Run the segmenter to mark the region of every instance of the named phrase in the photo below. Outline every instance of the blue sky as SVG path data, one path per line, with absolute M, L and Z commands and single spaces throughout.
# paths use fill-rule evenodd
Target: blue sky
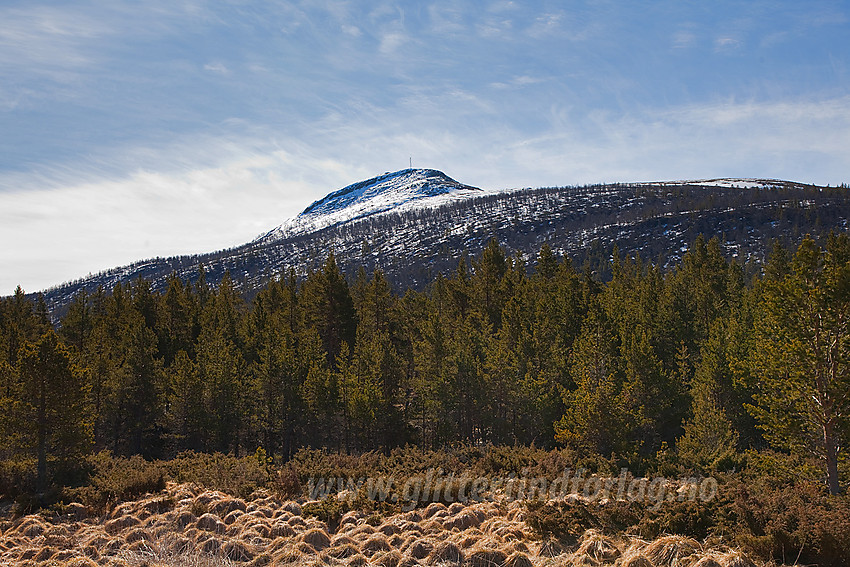
M 141 258 L 208 251 L 245 242 L 296 214 L 315 199 L 352 182 L 409 165 L 436 168 L 465 183 L 491 189 L 596 182 L 745 177 L 769 177 L 824 184 L 850 182 L 850 5 L 846 2 L 603 2 L 344 2 L 330 1 L 270 2 L 181 0 L 44 2 L 5 0 L 0 6 L 0 240 L 0 294 L 10 293 L 18 283 L 30 292 Z

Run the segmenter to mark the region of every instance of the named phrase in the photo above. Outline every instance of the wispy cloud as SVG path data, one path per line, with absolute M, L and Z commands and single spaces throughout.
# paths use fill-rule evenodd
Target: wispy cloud
M 692 47 L 696 44 L 697 38 L 696 34 L 691 31 L 685 30 L 679 30 L 673 34 L 672 41 L 673 47 L 679 49 L 686 49 Z
M 203 251 L 239 243 L 275 226 L 317 198 L 352 181 L 414 164 L 439 168 L 462 181 L 487 188 L 624 180 L 731 175 L 780 177 L 824 183 L 847 182 L 850 117 L 848 56 L 838 48 L 848 33 L 846 11 L 840 4 L 754 3 L 738 10 L 661 2 L 650 10 L 643 4 L 593 2 L 558 6 L 545 2 L 449 2 L 302 0 L 268 4 L 179 0 L 50 3 L 45 0 L 9 0 L 0 13 L 0 239 L 27 243 L 0 251 L 0 294 L 20 282 L 31 290 L 145 256 Z
M 220 62 L 212 62 L 204 65 L 204 70 L 223 75 L 229 74 L 229 70 L 227 66 Z
M 541 83 L 545 81 L 543 78 L 526 75 L 521 75 L 512 78 L 510 81 L 504 82 L 495 82 L 490 84 L 493 88 L 502 89 L 513 87 L 524 87 Z
M 388 31 L 381 36 L 380 43 L 380 52 L 385 55 L 395 55 L 404 44 L 408 42 L 409 38 L 407 34 L 400 30 L 396 30 L 392 31 Z
M 739 38 L 726 35 L 718 37 L 714 40 L 715 50 L 719 52 L 732 52 L 738 49 L 742 46 L 742 42 Z
M 546 13 L 537 17 L 532 25 L 528 28 L 528 34 L 533 37 L 539 38 L 564 32 L 562 27 L 565 17 L 563 13 Z
M 362 36 L 362 32 L 359 27 L 352 25 L 344 24 L 340 27 L 345 34 L 356 38 Z
M 36 72 L 45 68 L 80 67 L 90 64 L 97 55 L 90 47 L 92 41 L 112 33 L 109 28 L 89 14 L 66 8 L 49 8 L 37 6 L 25 9 L 12 7 L 0 8 L 0 65 L 11 67 L 27 67 Z

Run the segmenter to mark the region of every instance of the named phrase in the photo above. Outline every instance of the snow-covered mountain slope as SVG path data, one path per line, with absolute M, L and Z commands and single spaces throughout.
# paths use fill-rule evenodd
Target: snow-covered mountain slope
M 742 263 L 762 259 L 775 237 L 793 247 L 808 233 L 818 238 L 832 230 L 845 231 L 850 227 L 850 190 L 845 187 L 822 187 L 778 180 L 750 179 L 722 179 L 573 186 L 489 192 L 469 187 L 433 170 L 406 170 L 355 183 L 316 202 L 295 218 L 246 245 L 201 255 L 150 259 L 114 269 L 47 290 L 44 295 L 54 316 L 63 312 L 76 293 L 127 284 L 143 276 L 156 291 L 164 289 L 172 272 L 189 283 L 197 278 L 199 265 L 203 265 L 208 283 L 217 284 L 226 273 L 249 298 L 270 279 L 292 272 L 300 276 L 321 266 L 332 249 L 342 270 L 353 276 L 362 266 L 368 273 L 379 268 L 400 292 L 409 287 L 421 289 L 437 275 L 457 268 L 460 257 L 474 258 L 493 237 L 512 255 L 517 255 L 532 264 L 543 242 L 580 265 L 587 263 L 602 279 L 615 245 L 622 255 L 636 254 L 665 268 L 678 262 L 697 236 L 717 237 L 724 252 Z
M 434 208 L 454 201 L 483 195 L 485 191 L 458 182 L 439 171 L 431 169 L 407 169 L 385 174 L 352 184 L 313 203 L 297 216 L 258 238 L 254 242 L 268 242 L 311 232 L 331 226 L 390 211 L 397 213 L 420 208 Z
M 716 179 L 693 180 L 666 181 L 662 182 L 649 182 L 641 183 L 638 185 L 655 186 L 693 186 L 714 187 L 737 188 L 747 188 L 751 189 L 760 188 L 779 188 L 793 183 L 791 182 L 773 179 L 753 179 L 731 178 L 714 178 Z

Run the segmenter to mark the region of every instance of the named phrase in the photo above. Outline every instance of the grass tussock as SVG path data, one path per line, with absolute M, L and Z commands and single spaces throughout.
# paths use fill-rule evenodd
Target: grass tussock
M 309 451 L 299 455 L 289 467 L 302 489 L 297 501 L 285 499 L 276 487 L 279 479 L 258 465 L 256 459 L 185 454 L 176 462 L 150 462 L 101 454 L 93 458 L 93 483 L 67 492 L 76 498 L 18 518 L 0 518 L 0 564 L 52 559 L 59 553 L 68 561 L 84 558 L 102 564 L 156 554 L 188 557 L 200 553 L 236 565 L 292 564 L 301 567 L 316 564 L 338 567 L 361 563 L 383 567 L 414 567 L 420 565 L 462 565 L 466 567 L 547 567 L 553 564 L 614 564 L 627 567 L 684 565 L 706 567 L 750 567 L 769 561 L 845 566 L 850 555 L 850 511 L 846 496 L 829 497 L 815 485 L 764 479 L 755 482 L 721 474 L 717 500 L 708 503 L 671 501 L 654 508 L 640 502 L 561 500 L 542 503 L 499 500 L 472 504 L 443 501 L 422 503 L 411 511 L 398 504 L 360 506 L 360 499 L 307 500 L 302 468 L 312 462 L 334 474 L 366 472 L 370 466 L 394 474 L 411 474 L 434 463 L 429 453 L 408 449 L 400 452 L 349 457 Z M 444 471 L 470 466 L 475 470 L 501 471 L 518 464 L 544 471 L 559 464 L 560 454 L 527 449 L 489 451 L 466 449 L 442 454 Z M 539 461 L 528 456 L 544 455 Z
M 660 538 L 652 542 L 644 548 L 644 553 L 651 562 L 658 567 L 675 567 L 683 563 L 684 559 L 694 555 L 701 551 L 702 547 L 698 541 L 686 537 L 673 535 Z
M 621 555 L 620 551 L 613 540 L 593 530 L 588 530 L 583 536 L 582 541 L 575 554 L 581 556 L 586 557 L 598 562 L 611 562 Z

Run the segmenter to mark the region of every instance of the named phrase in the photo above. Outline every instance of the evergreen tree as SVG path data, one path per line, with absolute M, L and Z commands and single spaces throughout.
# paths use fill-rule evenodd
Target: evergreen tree
M 343 342 L 347 343 L 350 352 L 354 342 L 357 322 L 355 309 L 348 285 L 337 265 L 334 255 L 330 253 L 321 272 L 312 273 L 306 280 L 303 287 L 303 298 L 305 326 L 316 329 L 321 339 L 329 367 L 333 368 L 340 353 Z
M 473 289 L 479 308 L 486 318 L 490 326 L 496 330 L 501 326 L 501 315 L 505 300 L 505 292 L 502 281 L 508 270 L 509 264 L 504 252 L 496 239 L 490 239 L 474 266 L 475 270 Z
M 199 402 L 204 400 L 204 386 L 196 367 L 185 351 L 179 350 L 169 370 L 170 380 L 168 394 L 169 399 L 168 408 L 168 423 L 176 444 L 178 448 L 199 451 L 204 449 L 204 440 L 206 436 L 207 419 L 204 404 Z
M 65 465 L 89 449 L 91 439 L 91 424 L 86 403 L 86 384 L 82 371 L 72 362 L 70 353 L 61 343 L 56 333 L 50 330 L 34 343 L 26 342 L 21 348 L 17 373 L 19 380 L 12 396 L 2 399 L 3 412 L 15 426 L 15 433 L 21 436 L 22 445 L 28 453 L 37 459 L 37 491 L 42 494 L 48 486 L 48 459 L 52 457 Z
M 194 329 L 197 317 L 193 294 L 191 288 L 185 287 L 180 279 L 175 273 L 168 278 L 168 285 L 164 294 L 159 297 L 156 317 L 159 352 L 165 366 L 171 365 L 180 350 L 188 354 L 193 352 L 195 337 Z
M 556 276 L 558 268 L 558 263 L 554 253 L 548 243 L 544 243 L 541 247 L 537 260 L 536 273 L 545 279 L 550 279 Z
M 141 454 L 148 457 L 156 456 L 159 449 L 159 432 L 162 407 L 161 398 L 162 367 L 157 357 L 157 340 L 153 329 L 149 328 L 139 314 L 131 319 L 128 329 L 124 349 L 125 355 L 118 374 L 119 383 L 116 391 L 118 412 L 113 417 L 117 428 L 116 433 L 120 436 L 124 449 L 131 454 Z
M 93 323 L 91 311 L 91 307 L 89 303 L 88 294 L 83 290 L 75 294 L 66 314 L 63 318 L 61 323 L 60 334 L 66 344 L 76 352 L 78 356 L 86 352 L 90 336 L 93 329 Z
M 810 451 L 823 460 L 830 494 L 839 493 L 838 461 L 850 427 L 850 345 L 847 316 L 850 312 L 850 239 L 844 234 L 839 236 L 830 235 L 825 251 L 807 237 L 799 247 L 792 262 L 792 271 L 780 281 L 765 280 L 761 310 L 757 317 L 755 347 L 751 354 L 752 375 L 755 379 L 756 403 L 748 407 L 761 424 L 766 438 L 776 445 L 795 451 Z
M 690 463 L 705 469 L 715 469 L 719 467 L 735 453 L 739 436 L 725 408 L 731 408 L 735 399 L 732 383 L 731 369 L 726 354 L 729 336 L 724 325 L 718 323 L 713 327 L 709 338 L 703 346 L 700 358 L 700 363 L 690 384 L 691 416 L 685 423 L 683 436 L 677 442 L 678 453 L 686 463 Z
M 576 389 L 563 391 L 565 412 L 554 428 L 556 440 L 569 446 L 587 449 L 603 455 L 609 455 L 623 446 L 623 425 L 620 421 L 624 414 L 617 404 L 621 381 L 616 352 L 616 342 L 609 329 L 609 324 L 599 307 L 589 310 L 580 335 L 576 340 L 570 362 L 572 379 Z
M 307 429 L 306 436 L 307 444 L 321 446 L 341 445 L 343 439 L 333 433 L 340 430 L 340 394 L 338 381 L 339 377 L 328 365 L 326 354 L 322 347 L 322 341 L 316 329 L 307 329 L 301 335 L 299 342 L 299 372 L 302 377 L 301 384 L 301 396 L 304 400 L 308 413 L 301 424 Z M 344 359 L 338 354 L 336 363 Z M 347 349 L 347 345 L 340 348 Z
M 246 372 L 240 353 L 234 344 L 221 331 L 202 332 L 197 348 L 197 369 L 201 382 L 204 386 L 203 402 L 206 420 L 204 430 L 208 436 L 205 442 L 205 449 L 223 452 L 234 451 L 238 453 L 242 446 L 243 439 L 241 437 L 245 409 L 244 400 L 246 395 L 244 379 Z

